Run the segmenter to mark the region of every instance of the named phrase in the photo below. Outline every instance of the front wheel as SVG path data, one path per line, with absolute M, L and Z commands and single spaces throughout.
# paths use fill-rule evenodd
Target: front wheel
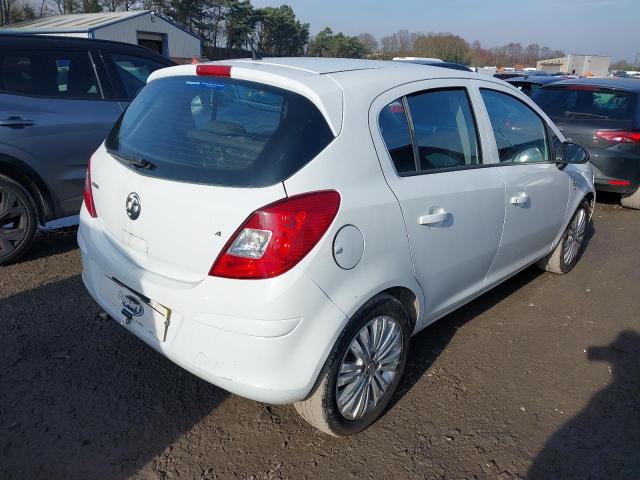
M 581 256 L 584 248 L 587 231 L 590 220 L 590 208 L 587 201 L 584 199 L 577 209 L 562 238 L 554 250 L 547 256 L 540 260 L 537 264 L 539 268 L 553 273 L 562 274 L 568 273 L 577 263 Z
M 309 397 L 294 405 L 298 413 L 309 423 L 323 432 L 335 436 L 343 436 L 355 434 L 367 428 L 383 413 L 397 387 L 405 367 L 409 348 L 410 324 L 406 310 L 400 302 L 390 295 L 383 294 L 375 297 L 359 310 L 338 339 Z

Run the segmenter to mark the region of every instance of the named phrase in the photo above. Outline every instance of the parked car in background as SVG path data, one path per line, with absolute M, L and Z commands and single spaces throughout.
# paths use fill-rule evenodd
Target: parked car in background
M 525 71 L 500 71 L 495 73 L 494 72 L 493 77 L 503 80 L 506 80 L 512 78 L 522 77 L 526 75 L 528 73 Z
M 563 80 L 563 77 L 539 75 L 527 75 L 520 77 L 508 78 L 506 81 L 517 88 L 530 97 L 536 91 L 543 86 L 552 83 Z
M 266 58 L 180 66 L 155 72 L 91 159 L 78 235 L 83 264 L 83 282 L 99 305 L 130 332 L 195 375 L 239 395 L 267 403 L 293 403 L 304 420 L 331 435 L 349 435 L 363 430 L 383 413 L 397 387 L 407 361 L 410 336 L 533 263 L 555 273 L 568 273 L 580 258 L 595 195 L 587 150 L 567 141 L 547 117 L 527 96 L 498 80 L 466 72 L 395 62 L 317 58 Z
M 40 225 L 52 220 L 77 214 L 81 205 L 86 165 L 90 156 L 100 144 L 129 102 L 144 85 L 150 72 L 176 63 L 145 48 L 123 43 L 75 38 L 0 34 L 0 265 L 14 261 L 28 249 Z
M 452 69 L 457 70 L 471 72 L 475 72 L 471 68 L 465 65 L 459 63 L 453 62 L 448 62 L 438 59 L 415 57 L 396 57 L 392 60 L 394 61 L 412 63 L 416 64 L 433 66 Z
M 566 137 L 585 146 L 591 153 L 591 162 L 594 167 L 596 188 L 599 190 L 620 193 L 622 205 L 628 208 L 640 209 L 640 82 L 634 79 L 609 77 L 567 80 L 548 85 L 534 93 L 533 98 L 561 129 Z

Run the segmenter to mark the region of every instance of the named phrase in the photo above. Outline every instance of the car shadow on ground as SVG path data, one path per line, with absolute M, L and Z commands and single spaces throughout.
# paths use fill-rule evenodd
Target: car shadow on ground
M 604 192 L 598 191 L 596 197 L 597 203 L 620 206 L 620 194 L 609 192 Z
M 53 230 L 43 230 L 39 231 L 33 243 L 23 256 L 14 262 L 18 263 L 36 260 L 58 254 L 65 253 L 77 248 L 77 226 Z
M 529 480 L 548 479 L 638 479 L 640 475 L 640 332 L 624 331 L 610 345 L 588 347 L 587 354 L 590 361 L 608 363 L 613 379 L 612 383 L 594 395 L 586 407 L 551 436 L 535 459 L 528 473 Z
M 534 266 L 526 269 L 505 282 L 426 328 L 412 338 L 409 355 L 404 374 L 397 391 L 390 403 L 390 409 L 416 384 L 431 367 L 438 357 L 447 346 L 459 328 L 499 303 L 540 276 L 543 272 Z
M 3 333 L 0 337 L 0 349 L 3 367 L 0 374 L 0 479 L 41 478 L 99 478 L 124 479 L 133 475 L 153 459 L 168 451 L 175 440 L 212 412 L 226 397 L 227 393 L 179 368 L 112 321 L 98 317 L 99 309 L 85 292 L 80 275 L 69 278 L 0 300 L 0 308 Z

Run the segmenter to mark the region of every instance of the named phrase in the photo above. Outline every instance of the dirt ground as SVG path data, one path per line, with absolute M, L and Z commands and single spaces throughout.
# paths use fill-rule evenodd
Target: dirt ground
M 423 478 L 640 479 L 640 212 L 625 210 L 606 200 L 596 206 L 594 233 L 581 260 L 571 275 L 557 276 L 530 269 L 420 333 L 412 341 L 410 363 L 399 392 L 386 415 L 363 434 L 344 439 L 330 438 L 313 430 L 288 406 L 270 407 L 234 396 L 191 375 L 156 353 L 114 322 L 98 318 L 99 310 L 85 291 L 80 278 L 81 265 L 74 229 L 41 234 L 30 255 L 18 264 L 0 269 L 0 479 L 121 479 L 133 477 L 146 479 Z

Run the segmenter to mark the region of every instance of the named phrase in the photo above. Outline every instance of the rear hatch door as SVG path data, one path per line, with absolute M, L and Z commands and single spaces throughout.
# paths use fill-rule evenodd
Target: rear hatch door
M 194 282 L 206 277 L 215 259 L 236 230 L 254 210 L 287 196 L 282 181 L 314 158 L 334 137 L 323 116 L 307 98 L 295 93 L 262 84 L 224 78 L 211 78 L 183 75 L 154 80 L 143 89 L 118 122 L 104 144 L 93 158 L 91 166 L 94 199 L 98 216 L 113 246 L 129 256 L 140 267 L 170 278 Z
M 605 148 L 611 146 L 610 142 L 604 141 L 595 133 L 602 130 L 627 130 L 633 127 L 635 113 L 637 108 L 637 95 L 632 92 L 592 85 L 575 84 L 573 85 L 555 85 L 544 87 L 534 94 L 533 98 L 561 130 L 566 139 L 583 145 L 590 148 Z

